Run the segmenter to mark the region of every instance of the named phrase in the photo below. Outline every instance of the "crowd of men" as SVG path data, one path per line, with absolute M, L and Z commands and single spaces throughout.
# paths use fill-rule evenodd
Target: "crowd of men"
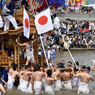
M 84 93 L 82 94 L 89 93 L 89 91 L 88 84 L 90 80 L 94 81 L 94 79 L 90 74 L 90 68 L 89 66 L 87 67 L 84 65 L 80 67 L 78 62 L 74 63 L 74 68 L 72 62 L 70 61 L 67 63 L 67 67 L 65 67 L 66 64 L 65 64 L 63 60 L 56 65 L 51 62 L 50 60 L 48 64 L 44 63 L 44 66 L 39 66 L 41 65 L 37 64 L 33 67 L 30 67 L 30 65 L 20 66 L 20 68 L 18 68 L 18 65 L 14 63 L 11 64 L 11 68 L 9 70 L 8 75 L 8 79 L 7 84 L 1 77 L 1 81 L 2 81 L 6 84 L 8 89 L 12 89 L 14 87 L 14 83 L 17 77 L 19 77 L 19 81 L 18 90 L 19 90 L 25 93 L 31 93 L 40 94 L 42 93 L 53 94 L 57 91 L 59 91 L 63 89 L 64 86 L 67 89 L 72 89 L 74 87 L 78 87 L 78 89 L 77 94 Z M 6 91 L 4 89 L 2 85 L 0 85 L 1 91 L 5 93 L 3 94 L 6 95 Z M 95 61 L 93 61 L 93 65 L 92 70 L 95 71 L 95 66 L 94 68 L 95 62 Z

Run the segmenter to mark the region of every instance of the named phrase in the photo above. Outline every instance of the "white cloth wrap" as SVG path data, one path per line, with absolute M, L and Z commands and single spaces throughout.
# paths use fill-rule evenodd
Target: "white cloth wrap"
M 72 87 L 71 80 L 67 80 L 69 81 L 63 81 L 63 83 L 62 83 L 65 88 L 68 89 L 72 89 Z
M 14 79 L 11 77 L 9 77 L 9 79 L 7 83 L 7 87 L 8 89 L 12 89 L 14 85 L 15 79 Z
M 54 94 L 54 83 L 53 85 L 49 85 L 45 84 L 45 93 L 48 94 Z
M 18 87 L 18 88 L 20 91 L 23 83 L 23 79 L 20 79 L 20 83 Z
M 80 77 L 76 78 L 73 78 L 72 81 L 72 86 L 79 86 L 80 78 Z
M 78 90 L 78 94 L 82 93 L 83 94 L 89 93 L 88 83 L 80 82 L 79 85 Z
M 1 15 L 0 16 L 0 28 L 3 27 L 3 21 Z
M 32 47 L 30 52 L 30 49 L 26 49 L 27 59 L 30 59 L 30 62 L 33 63 L 34 63 L 34 49 Z
M 12 76 L 8 74 L 8 81 L 11 77 Z
M 45 78 L 42 78 L 42 88 L 46 87 L 45 86 Z
M 21 89 L 23 92 L 27 92 L 27 90 L 29 82 L 24 80 L 23 81 L 23 85 L 22 83 Z
M 55 81 L 55 91 L 61 90 L 62 89 L 62 85 L 61 80 L 60 78 L 59 80 Z
M 27 89 L 27 93 L 33 93 L 32 88 L 32 84 L 30 82 L 29 85 Z
M 34 81 L 34 88 L 35 94 L 41 94 L 42 92 L 42 82 L 40 81 Z

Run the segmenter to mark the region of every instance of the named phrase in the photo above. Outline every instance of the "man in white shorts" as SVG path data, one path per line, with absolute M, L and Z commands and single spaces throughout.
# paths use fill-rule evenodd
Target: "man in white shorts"
M 22 44 L 18 42 L 18 39 L 16 39 L 17 44 L 20 46 L 25 46 L 26 47 L 27 57 L 26 65 L 28 65 L 30 61 L 31 65 L 32 68 L 34 65 L 34 53 L 33 44 L 36 40 L 37 38 L 36 36 L 34 40 L 31 38 L 30 38 L 27 40 L 28 42 Z

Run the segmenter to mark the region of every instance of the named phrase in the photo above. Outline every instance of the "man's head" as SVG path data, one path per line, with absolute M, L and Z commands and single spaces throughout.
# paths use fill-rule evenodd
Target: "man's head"
M 59 62 L 61 63 L 57 63 L 57 68 L 63 68 L 63 63 Z
M 47 61 L 50 63 L 52 63 L 52 60 L 50 59 Z
M 84 64 L 81 68 L 81 71 L 85 71 L 86 70 L 86 66 Z
M 15 64 L 16 63 L 12 63 L 11 66 L 12 69 L 13 67 Z
M 13 65 L 13 70 L 16 71 L 14 70 L 18 70 L 18 65 L 16 64 Z
M 75 68 L 77 64 L 78 68 L 79 66 L 79 62 L 76 62 L 76 64 L 74 63 Z
M 47 75 L 49 78 L 52 74 L 52 71 L 53 70 L 49 69 L 47 71 Z
M 37 63 L 34 67 L 34 71 L 39 71 L 40 69 L 40 65 L 38 64 Z
M 29 39 L 27 39 L 28 44 L 31 44 L 31 40 L 32 42 L 33 40 L 30 36 Z
M 87 68 L 86 66 L 86 71 L 89 73 L 91 69 L 89 66 Z
M 26 65 L 25 68 L 27 71 L 30 71 L 30 65 Z
M 72 62 L 70 60 L 67 64 L 67 67 L 72 67 Z
M 22 71 L 26 70 L 25 69 L 25 68 L 22 64 L 20 67 L 21 72 Z

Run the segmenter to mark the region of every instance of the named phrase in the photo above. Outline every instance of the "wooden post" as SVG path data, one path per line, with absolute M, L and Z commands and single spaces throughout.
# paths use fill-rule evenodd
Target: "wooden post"
M 20 66 L 20 62 L 19 55 L 19 46 L 17 45 L 14 46 L 15 58 L 15 64 L 19 64 L 17 65 Z

